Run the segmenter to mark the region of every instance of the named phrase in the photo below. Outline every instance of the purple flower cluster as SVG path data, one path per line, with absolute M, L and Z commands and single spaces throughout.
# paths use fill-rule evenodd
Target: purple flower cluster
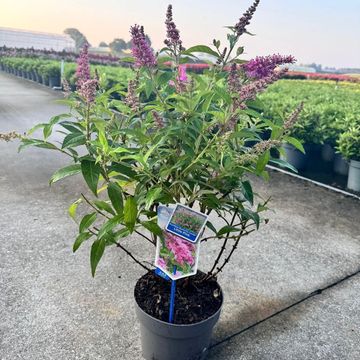
M 89 59 L 88 51 L 89 45 L 85 44 L 80 53 L 79 57 L 77 61 L 77 67 L 75 75 L 77 79 L 76 83 L 78 92 L 80 96 L 82 96 L 87 103 L 90 104 L 94 102 L 99 82 L 97 78 L 91 79 Z
M 130 28 L 132 40 L 133 47 L 132 48 L 132 53 L 136 61 L 135 64 L 139 67 L 154 67 L 156 64 L 156 59 L 150 45 L 146 39 L 143 26 L 135 25 Z
M 237 71 L 237 67 L 236 63 L 232 63 L 229 71 L 228 78 L 228 88 L 230 92 L 237 92 L 240 88 L 240 84 L 239 77 Z
M 274 70 L 278 66 L 284 64 L 288 64 L 293 63 L 297 60 L 293 56 L 289 55 L 290 56 L 283 56 L 279 54 L 273 54 L 275 55 L 263 56 L 259 56 L 251 60 L 246 64 L 243 67 L 248 77 L 251 77 L 256 79 L 260 79 L 269 76 Z
M 182 42 L 180 39 L 180 34 L 178 29 L 177 29 L 175 24 L 173 20 L 172 7 L 172 5 L 169 5 L 167 10 L 166 17 L 166 21 L 165 21 L 167 32 L 167 37 L 164 41 L 165 45 L 169 47 L 173 47 L 175 50 L 178 46 L 180 51 L 182 48 Z
M 77 66 L 76 73 L 75 75 L 77 79 L 76 83 L 78 91 L 82 86 L 83 84 L 89 80 L 90 80 L 90 68 L 88 52 L 89 45 L 85 44 L 80 53 L 79 57 L 77 61 Z
M 90 79 L 86 81 L 85 81 L 78 90 L 79 94 L 83 97 L 88 104 L 93 103 L 95 99 L 96 93 L 98 86 L 98 80 L 96 79 Z
M 260 92 L 264 91 L 267 87 L 269 85 L 276 81 L 283 75 L 287 72 L 287 69 L 282 69 L 278 71 L 274 71 L 269 75 L 268 76 L 252 82 L 248 84 L 241 87 L 239 95 L 239 101 L 242 103 L 248 100 L 254 100 L 259 92 Z
M 128 83 L 128 92 L 124 100 L 126 104 L 130 107 L 132 111 L 136 112 L 138 111 L 140 106 L 138 94 L 137 96 L 136 91 L 138 84 L 138 80 L 136 79 L 132 80 L 131 79 Z
M 165 126 L 165 124 L 163 118 L 155 111 L 153 111 L 152 114 L 155 122 L 158 128 L 164 128 Z
M 260 1 L 261 0 L 255 0 L 251 7 L 248 8 L 248 9 L 239 20 L 237 24 L 234 27 L 235 30 L 238 37 L 242 35 L 242 34 L 246 32 L 246 27 L 249 25 L 252 18 L 255 12 Z

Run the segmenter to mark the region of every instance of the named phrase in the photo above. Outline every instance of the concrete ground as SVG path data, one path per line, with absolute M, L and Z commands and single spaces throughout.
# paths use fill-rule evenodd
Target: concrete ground
M 360 202 L 283 174 L 272 172 L 268 184 L 255 179 L 255 187 L 258 193 L 272 196 L 270 223 L 244 239 L 235 257 L 219 278 L 225 294 L 225 302 L 220 320 L 214 331 L 214 346 L 208 359 L 248 360 L 253 359 L 341 359 L 360 360 L 360 274 L 356 274 L 360 268 Z M 39 149 L 30 149 L 17 154 L 17 144 L 1 142 L 0 148 L 0 360 L 114 359 L 141 360 L 141 350 L 138 324 L 135 317 L 132 292 L 135 281 L 142 273 L 120 249 L 108 248 L 94 280 L 91 276 L 89 265 L 89 248 L 85 246 L 74 255 L 70 249 L 78 228 L 67 215 L 67 206 L 77 198 L 84 187 L 80 176 L 63 181 L 49 188 L 48 179 L 57 168 L 67 164 L 67 159 L 53 152 Z M 51 116 L 64 111 L 63 106 L 54 103 L 59 94 L 24 80 L 0 73 L 0 132 L 15 130 L 24 131 L 36 123 L 45 121 Z M 136 237 L 131 237 L 123 243 L 145 260 L 152 261 L 155 251 Z M 201 248 L 201 268 L 207 270 L 218 246 L 214 240 Z M 309 294 L 332 284 L 333 286 L 303 301 Z M 335 284 L 349 274 L 355 274 L 350 278 Z

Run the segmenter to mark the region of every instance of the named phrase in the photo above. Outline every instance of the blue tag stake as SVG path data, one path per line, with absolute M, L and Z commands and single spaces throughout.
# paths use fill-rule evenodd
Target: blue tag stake
M 170 302 L 169 319 L 169 323 L 173 323 L 174 310 L 175 302 L 176 284 L 176 280 L 172 280 L 171 283 L 171 287 Z M 176 272 L 176 266 L 174 266 L 173 272 L 174 276 Z

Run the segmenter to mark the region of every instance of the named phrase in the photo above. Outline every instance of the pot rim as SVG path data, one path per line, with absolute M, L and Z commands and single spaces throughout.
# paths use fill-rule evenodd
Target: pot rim
M 351 167 L 360 168 L 360 160 L 358 160 L 350 159 L 350 165 Z
M 135 304 L 142 314 L 148 317 L 161 324 L 174 327 L 175 328 L 183 328 L 201 325 L 218 316 L 221 311 L 222 307 L 224 303 L 224 294 L 222 289 L 219 283 L 216 281 L 219 287 L 222 296 L 221 303 L 219 308 L 214 314 L 207 318 L 198 322 L 190 324 L 175 324 L 171 323 L 161 320 L 158 319 L 149 314 L 142 309 L 136 300 L 135 295 L 134 293 L 134 296 Z

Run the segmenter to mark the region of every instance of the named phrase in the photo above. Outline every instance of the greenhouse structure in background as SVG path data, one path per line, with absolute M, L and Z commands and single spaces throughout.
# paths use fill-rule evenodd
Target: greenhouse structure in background
M 11 48 L 32 48 L 41 50 L 68 51 L 75 51 L 75 42 L 70 36 L 63 34 L 56 34 L 34 31 L 25 30 L 0 27 L 0 47 L 5 46 Z

